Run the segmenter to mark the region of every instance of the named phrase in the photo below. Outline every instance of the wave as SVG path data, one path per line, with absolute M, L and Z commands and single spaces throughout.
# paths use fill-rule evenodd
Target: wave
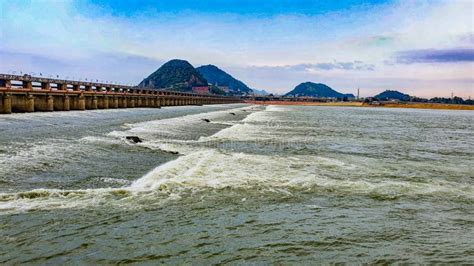
M 110 188 L 79 190 L 35 190 L 27 192 L 9 193 L 0 194 L 0 211 L 12 212 L 54 208 L 74 208 L 109 205 L 124 208 L 136 208 L 140 205 L 161 204 L 174 200 L 205 195 L 216 195 L 234 197 L 240 200 L 273 196 L 294 198 L 303 197 L 307 195 L 359 195 L 377 200 L 394 200 L 402 197 L 409 198 L 429 197 L 442 200 L 449 199 L 474 202 L 474 188 L 462 186 L 453 181 L 443 180 L 422 182 L 382 177 L 370 163 L 360 164 L 341 156 L 335 157 L 316 155 L 260 154 L 248 153 L 208 146 L 202 144 L 211 140 L 222 141 L 227 139 L 246 140 L 272 133 L 271 129 L 262 132 L 262 124 L 254 123 L 270 118 L 272 112 L 283 112 L 285 109 L 268 106 L 265 110 L 237 109 L 233 112 L 253 111 L 243 119 L 234 121 L 234 125 L 221 129 L 210 136 L 187 140 L 178 135 L 189 125 L 207 127 L 209 123 L 202 125 L 200 119 L 204 117 L 215 119 L 234 119 L 234 115 L 229 115 L 229 110 L 162 120 L 127 125 L 128 130 L 111 132 L 104 138 L 87 138 L 83 141 L 104 141 L 115 140 L 129 134 L 136 134 L 145 139 L 144 143 L 136 144 L 151 149 L 174 150 L 179 151 L 183 156 L 159 166 L 127 186 L 117 189 Z M 161 139 L 156 137 L 159 131 L 171 132 L 179 136 L 175 138 Z M 273 138 L 281 137 L 274 133 Z
M 173 201 L 200 195 L 219 195 L 225 197 L 234 197 L 240 200 L 273 196 L 289 198 L 298 198 L 310 195 L 330 195 L 343 196 L 360 195 L 379 200 L 394 200 L 402 197 L 407 198 L 432 197 L 431 198 L 460 200 L 474 203 L 474 190 L 468 187 L 460 188 L 457 183 L 445 181 L 433 183 L 387 180 L 334 175 L 334 173 L 347 173 L 358 170 L 355 166 L 336 159 L 314 156 L 295 156 L 287 157 L 224 152 L 216 149 L 196 151 L 159 166 L 128 186 L 115 189 L 111 188 L 78 190 L 36 190 L 25 192 L 0 194 L 0 211 L 5 212 L 28 211 L 55 208 L 80 208 L 105 205 L 123 208 L 136 208 Z

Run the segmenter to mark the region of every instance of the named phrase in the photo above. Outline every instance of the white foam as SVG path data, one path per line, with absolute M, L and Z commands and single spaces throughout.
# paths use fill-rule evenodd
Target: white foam
M 370 177 L 370 173 L 378 173 L 371 163 L 361 164 L 347 157 L 340 156 L 336 158 L 312 155 L 301 155 L 283 156 L 272 154 L 252 154 L 228 151 L 196 144 L 208 141 L 246 140 L 271 138 L 277 141 L 286 141 L 288 136 L 280 134 L 267 125 L 260 123 L 272 118 L 271 112 L 280 112 L 281 108 L 267 107 L 265 111 L 252 113 L 243 120 L 211 136 L 193 140 L 167 139 L 165 143 L 152 138 L 157 131 L 163 130 L 167 132 L 179 133 L 179 129 L 182 124 L 196 123 L 203 117 L 219 117 L 230 110 L 142 123 L 131 124 L 129 130 L 112 132 L 106 138 L 115 138 L 135 133 L 142 133 L 145 139 L 144 143 L 137 144 L 148 148 L 178 151 L 184 155 L 177 158 L 156 168 L 126 187 L 119 189 L 99 189 L 68 191 L 42 190 L 37 192 L 45 196 L 36 197 L 33 190 L 33 197 L 22 197 L 20 193 L 8 194 L 0 194 L 0 211 L 20 211 L 45 208 L 67 208 L 106 204 L 119 204 L 125 208 L 130 205 L 136 205 L 139 201 L 163 203 L 169 200 L 179 200 L 182 196 L 198 192 L 208 192 L 227 188 L 246 191 L 246 196 L 238 198 L 247 201 L 251 198 L 251 193 L 278 193 L 291 197 L 295 192 L 316 191 L 316 193 L 361 194 L 386 199 L 402 196 L 412 197 L 426 195 L 459 197 L 474 201 L 474 187 L 459 187 L 459 184 L 445 180 L 427 183 Z M 83 141 L 106 141 L 100 138 L 87 138 Z M 366 173 L 367 177 L 361 176 L 357 173 Z

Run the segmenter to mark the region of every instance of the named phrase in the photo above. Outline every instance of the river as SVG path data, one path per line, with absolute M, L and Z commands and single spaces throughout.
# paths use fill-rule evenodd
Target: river
M 474 263 L 474 115 L 472 111 L 300 106 L 256 106 L 235 104 L 228 105 L 171 107 L 160 109 L 129 109 L 0 115 L 0 264 L 30 263 L 41 264 L 84 263 L 89 264 L 132 263 L 197 264 L 230 263 L 281 264 L 327 262 L 385 263 L 396 262 L 419 263 Z M 125 136 L 137 136 L 144 142 L 136 143 L 126 140 Z

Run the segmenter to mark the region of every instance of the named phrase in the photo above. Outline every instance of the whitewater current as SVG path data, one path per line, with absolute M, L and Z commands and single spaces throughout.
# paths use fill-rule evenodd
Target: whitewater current
M 170 108 L 22 114 L 0 116 L 0 263 L 189 263 L 198 264 L 221 263 L 268 263 L 357 262 L 474 263 L 474 207 L 474 114 L 470 111 L 412 110 L 404 109 L 228 105 Z M 126 140 L 126 136 L 138 136 L 143 142 L 136 143 Z

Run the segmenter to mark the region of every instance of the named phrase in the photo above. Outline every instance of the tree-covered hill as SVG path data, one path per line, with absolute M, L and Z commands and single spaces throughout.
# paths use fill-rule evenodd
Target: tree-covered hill
M 379 100 L 383 100 L 386 101 L 391 100 L 408 101 L 410 100 L 410 96 L 407 94 L 402 93 L 398 91 L 392 90 L 387 90 L 373 97 Z
M 241 81 L 236 79 L 229 74 L 224 71 L 213 65 L 204 65 L 206 66 L 201 66 L 195 69 L 212 85 L 228 87 L 230 92 L 237 94 L 248 94 L 253 91 L 245 84 Z
M 304 82 L 295 87 L 292 91 L 288 92 L 285 96 L 304 97 L 328 98 L 336 98 L 340 99 L 347 98 L 354 98 L 354 95 L 350 94 L 343 94 L 336 91 L 324 84 L 318 83 L 308 82 Z
M 174 59 L 164 64 L 157 70 L 149 76 L 142 81 L 138 86 L 159 89 L 168 89 L 186 91 L 190 91 L 192 87 L 199 86 L 207 86 L 208 83 L 206 79 L 188 62 L 184 60 Z

